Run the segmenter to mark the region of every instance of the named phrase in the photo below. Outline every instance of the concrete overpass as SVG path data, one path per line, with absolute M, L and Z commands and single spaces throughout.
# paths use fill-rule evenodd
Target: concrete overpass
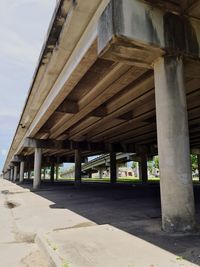
M 107 169 L 110 165 L 110 154 L 103 154 L 91 160 L 86 160 L 86 162 L 82 164 L 81 168 L 83 175 L 88 175 L 91 179 L 93 171 L 94 172 L 99 172 L 99 178 L 103 178 L 103 170 Z M 131 161 L 138 161 L 139 163 L 139 177 L 143 182 L 147 182 L 148 176 L 148 172 L 146 167 L 145 174 L 147 175 L 142 174 L 142 165 L 140 159 L 133 153 L 116 153 L 116 177 L 118 177 L 118 168 L 119 164 L 122 164 Z M 74 177 L 75 172 L 75 168 L 70 168 L 72 169 L 68 169 L 65 173 L 61 173 L 64 178 L 65 176 L 68 178 Z
M 110 153 L 111 172 L 111 182 L 116 183 L 116 152 L 133 153 L 141 157 L 145 171 L 147 158 L 158 153 L 160 158 L 162 215 L 163 221 L 163 228 L 167 231 L 184 231 L 193 230 L 195 226 L 195 217 L 193 192 L 190 163 L 190 150 L 199 153 L 200 139 L 200 61 L 200 1 L 194 0 L 173 0 L 169 1 L 155 0 L 90 0 L 80 1 L 59 0 L 57 5 L 40 58 L 18 126 L 3 169 L 4 177 L 15 180 L 20 169 L 20 181 L 23 182 L 24 172 L 34 168 L 34 181 L 33 186 L 35 190 L 40 186 L 41 167 L 48 165 L 54 165 L 63 162 L 75 162 L 75 178 L 76 184 L 81 184 L 81 162 L 88 156 L 105 153 Z

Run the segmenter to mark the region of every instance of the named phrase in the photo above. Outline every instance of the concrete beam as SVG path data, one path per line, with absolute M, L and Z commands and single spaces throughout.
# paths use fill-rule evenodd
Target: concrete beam
M 164 54 L 179 54 L 189 57 L 195 57 L 199 58 L 200 54 L 200 22 L 194 19 L 174 14 L 158 8 L 151 5 L 140 0 L 118 0 L 116 1 L 112 0 L 100 18 L 98 30 L 98 50 L 102 57 L 116 61 L 143 67 L 152 68 L 152 64 L 155 59 Z
M 95 110 L 91 113 L 90 114 L 91 116 L 102 117 L 106 116 L 107 114 L 107 107 L 104 105 L 101 106 Z
M 70 149 L 70 142 L 68 141 L 57 140 L 49 139 L 44 140 L 40 139 L 26 138 L 25 139 L 23 143 L 23 148 L 37 148 L 54 149 Z
M 71 100 L 65 99 L 67 100 L 64 100 L 62 104 L 58 107 L 56 111 L 64 113 L 76 114 L 79 110 L 79 107 L 77 102 Z
M 14 156 L 11 161 L 11 162 L 16 163 L 20 163 L 21 161 L 25 161 L 26 159 L 26 157 L 22 155 L 14 155 Z
M 171 1 L 155 0 L 157 1 L 153 0 L 145 0 L 143 1 L 149 4 L 153 6 L 151 7 L 156 7 L 161 9 L 167 12 L 169 11 L 170 12 L 178 14 L 181 14 L 182 10 L 182 8 L 179 3 L 175 3 Z M 190 2 L 192 0 L 189 0 Z M 183 1 L 188 1 L 186 0 Z
M 136 151 L 135 146 L 134 144 L 125 144 L 117 143 L 113 144 L 100 142 L 93 142 L 95 143 L 83 141 L 84 142 L 78 142 L 67 140 L 62 140 L 44 139 L 46 140 L 39 139 L 27 138 L 24 140 L 23 147 L 26 148 L 36 148 L 53 149 L 60 150 L 58 149 L 65 150 L 73 150 L 78 149 L 82 151 L 93 151 L 110 152 L 114 151 L 115 152 L 122 152 L 133 153 Z

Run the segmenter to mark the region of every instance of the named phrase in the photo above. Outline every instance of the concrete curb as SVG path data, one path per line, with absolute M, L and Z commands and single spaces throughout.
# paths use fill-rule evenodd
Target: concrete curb
M 47 262 L 49 267 L 63 267 L 63 260 L 59 257 L 54 249 L 49 245 L 48 240 L 48 234 L 40 233 L 38 233 L 35 239 L 35 242 L 44 254 L 46 257 Z

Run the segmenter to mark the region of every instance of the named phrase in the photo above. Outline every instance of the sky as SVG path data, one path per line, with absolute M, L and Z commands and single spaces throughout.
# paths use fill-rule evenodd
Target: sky
M 31 82 L 37 63 L 42 46 L 45 39 L 48 27 L 56 4 L 56 0 L 1 0 L 0 17 L 0 34 L 1 38 L 0 45 L 0 173 L 1 171 L 19 120 Z

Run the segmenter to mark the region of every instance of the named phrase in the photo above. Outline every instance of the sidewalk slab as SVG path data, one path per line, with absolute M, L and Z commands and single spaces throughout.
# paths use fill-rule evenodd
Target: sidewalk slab
M 27 191 L 7 181 L 1 180 L 0 183 L 0 244 L 0 267 L 44 267 L 48 266 L 44 256 L 39 250 L 36 244 L 32 243 L 33 237 L 30 241 L 30 236 L 22 236 L 17 227 L 16 221 L 13 216 L 14 202 L 10 203 L 8 199 L 9 194 L 13 195 L 14 194 L 20 194 Z
M 39 231 L 50 231 L 56 229 L 64 229 L 85 223 L 89 225 L 95 224 L 90 220 L 70 210 L 61 208 L 57 208 L 55 209 L 51 207 L 55 203 L 53 202 L 25 189 L 21 188 L 21 190 L 16 191 L 18 186 L 13 186 L 15 187 L 10 188 L 8 193 L 6 194 L 6 198 L 7 202 L 16 205 L 12 210 L 12 214 L 15 221 L 16 226 L 18 230 L 22 236 L 32 236 L 36 235 Z M 11 193 L 16 192 L 18 193 Z
M 118 229 L 112 226 L 105 224 L 107 225 L 103 225 L 75 228 L 64 230 L 51 231 L 45 234 L 41 233 L 37 235 L 36 240 L 38 245 L 46 255 L 49 261 L 49 266 L 56 267 L 115 267 L 197 267 L 197 265 L 187 261 L 180 257 L 162 249 L 143 240 Z

